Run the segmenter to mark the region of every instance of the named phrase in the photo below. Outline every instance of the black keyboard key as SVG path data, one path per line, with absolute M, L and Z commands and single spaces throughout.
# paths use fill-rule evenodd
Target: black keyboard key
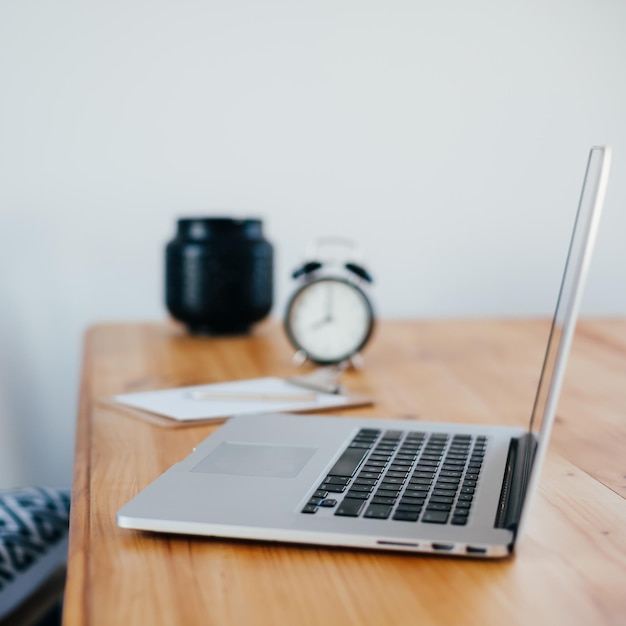
M 302 513 L 313 514 L 319 509 L 316 505 L 308 504 L 302 509 Z
M 454 492 L 456 492 L 456 491 L 458 487 L 458 483 L 450 483 L 442 482 L 438 481 L 435 485 L 435 489 L 441 491 L 446 490 Z M 448 494 L 437 494 L 440 495 L 450 495 Z
M 383 439 L 401 439 L 404 434 L 404 431 L 393 429 L 395 430 L 387 430 L 383 431 L 382 436 Z
M 457 507 L 454 512 L 454 516 L 461 517 L 468 517 L 469 513 L 469 509 L 461 509 Z
M 452 509 L 452 505 L 450 504 L 438 503 L 432 503 L 434 502 L 429 501 L 427 505 L 427 510 L 430 511 L 444 511 L 448 512 Z
M 404 494 L 408 496 L 420 497 L 429 491 L 430 487 L 427 485 L 415 485 L 409 484 Z
M 405 511 L 399 510 L 394 513 L 392 520 L 403 521 L 416 522 L 420 514 L 420 511 Z
M 378 481 L 374 479 L 359 478 L 357 477 L 354 481 L 353 485 L 362 485 L 375 486 Z
M 381 466 L 374 465 L 369 463 L 370 462 L 366 462 L 362 467 L 361 469 L 361 473 L 365 472 L 376 473 L 380 473 L 384 472 L 385 468 L 385 463 Z
M 413 486 L 429 486 L 432 482 L 432 478 L 412 478 L 409 480 L 409 484 Z
M 324 482 L 327 484 L 331 484 L 346 485 L 350 480 L 350 478 L 330 475 L 325 478 Z
M 364 515 L 365 518 L 386 519 L 388 518 L 392 510 L 392 506 L 381 504 L 371 504 L 366 511 Z
M 369 485 L 357 484 L 356 483 L 351 487 L 350 491 L 353 492 L 365 492 L 369 493 L 373 490 L 373 486 Z
M 446 476 L 440 476 L 438 479 L 438 484 L 451 484 L 458 485 L 460 481 L 460 479 Z
M 324 490 L 328 492 L 337 493 L 342 493 L 346 490 L 346 486 L 333 484 L 324 483 L 319 486 L 318 490 Z
M 321 498 L 325 498 L 328 494 L 328 492 L 324 490 L 319 489 L 314 492 L 313 497 Z
M 391 497 L 395 498 L 399 495 L 400 491 L 399 489 L 392 490 L 390 489 L 385 489 L 379 488 L 376 493 L 375 495 L 377 496 L 386 497 Z
M 406 437 L 406 441 L 410 441 L 412 439 L 418 439 L 421 441 L 423 441 L 427 434 L 420 431 L 416 431 L 418 432 L 413 432 L 408 434 Z
M 424 514 L 421 521 L 427 523 L 445 524 L 448 521 L 449 513 L 445 511 L 429 511 L 427 510 Z
M 462 487 L 461 489 L 461 493 L 464 494 L 474 494 L 475 490 L 474 487 Z
M 365 492 L 361 491 L 349 490 L 346 494 L 346 498 L 352 498 L 357 499 L 364 500 L 369 498 L 371 494 L 369 491 Z
M 394 477 L 388 477 L 386 476 L 383 480 L 381 484 L 381 486 L 386 485 L 400 485 L 404 484 L 405 480 L 402 476 L 402 478 Z
M 421 471 L 414 471 L 412 475 L 412 478 L 425 478 L 432 479 L 434 476 L 435 472 L 433 471 L 429 472 Z
M 421 506 L 424 504 L 425 498 L 414 498 L 403 496 L 399 503 L 399 505 L 417 505 Z
M 451 520 L 451 524 L 456 525 L 466 525 L 467 523 L 467 518 L 463 517 L 453 516 Z
M 432 495 L 429 501 L 434 503 L 447 504 L 452 504 L 454 501 L 454 497 L 448 496 L 440 496 Z
M 408 511 L 416 513 L 420 513 L 422 511 L 423 507 L 424 506 L 419 505 L 415 505 L 405 504 L 400 503 L 397 508 L 397 511 Z
M 372 498 L 372 504 L 379 504 L 392 505 L 396 502 L 396 497 L 387 497 L 376 495 Z
M 392 455 L 384 454 L 378 454 L 374 452 L 369 456 L 369 460 L 385 461 L 385 462 L 389 461 L 392 457 Z
M 405 479 L 408 474 L 408 472 L 403 472 L 390 470 L 385 474 L 385 479 L 394 478 L 400 478 Z
M 445 445 L 449 438 L 447 434 L 443 433 L 431 433 L 428 439 L 428 445 Z
M 471 501 L 463 501 L 459 500 L 457 504 L 457 509 L 467 509 L 471 508 Z
M 326 498 L 320 502 L 319 506 L 325 507 L 327 508 L 331 508 L 337 505 L 337 500 L 329 498 Z
M 441 477 L 445 477 L 460 478 L 462 474 L 462 471 L 460 470 L 455 471 L 451 470 L 444 470 L 442 469 L 439 475 Z
M 388 464 L 387 463 L 386 461 L 374 460 L 370 459 L 368 459 L 364 467 L 364 468 L 369 467 L 384 467 Z
M 432 495 L 441 496 L 452 496 L 456 493 L 456 489 L 449 485 L 445 485 L 445 488 L 440 488 L 436 486 L 433 490 Z
M 423 470 L 428 471 L 432 468 L 437 468 L 441 464 L 437 461 L 431 460 L 426 460 L 420 459 L 420 461 L 416 464 L 415 469 L 418 470 Z
M 358 517 L 358 516 L 365 505 L 366 504 L 364 500 L 351 498 L 344 498 L 334 514 L 338 516 Z
M 329 473 L 329 475 L 336 476 L 352 477 L 367 454 L 367 449 L 352 448 L 348 448 L 338 459 Z
M 361 471 L 357 478 L 373 479 L 377 479 L 381 476 L 381 472 Z
M 389 467 L 389 471 L 396 471 L 409 472 L 413 464 L 409 463 L 399 463 L 393 462 Z

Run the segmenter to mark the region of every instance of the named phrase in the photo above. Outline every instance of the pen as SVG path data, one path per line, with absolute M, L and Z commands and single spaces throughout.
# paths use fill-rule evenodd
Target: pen
M 290 401 L 297 402 L 316 401 L 318 396 L 314 393 L 303 393 L 257 392 L 237 392 L 205 390 L 190 391 L 190 398 L 197 400 L 214 400 L 269 401 Z

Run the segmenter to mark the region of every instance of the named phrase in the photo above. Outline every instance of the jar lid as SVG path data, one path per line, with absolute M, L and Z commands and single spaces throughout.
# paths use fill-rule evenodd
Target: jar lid
M 188 239 L 199 240 L 203 240 L 216 235 L 223 236 L 243 236 L 251 238 L 258 238 L 262 236 L 262 220 L 257 218 L 199 217 L 192 218 L 182 218 L 177 220 L 178 228 L 178 234 Z

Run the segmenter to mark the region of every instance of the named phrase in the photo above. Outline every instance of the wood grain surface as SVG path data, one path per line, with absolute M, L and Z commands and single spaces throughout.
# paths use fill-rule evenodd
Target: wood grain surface
M 501 562 L 149 534 L 120 529 L 115 524 L 116 510 L 218 427 L 210 424 L 165 429 L 101 401 L 114 394 L 271 375 L 287 376 L 303 372 L 291 364 L 291 350 L 276 322 L 260 323 L 249 337 L 189 337 L 179 326 L 167 323 L 98 325 L 86 332 L 77 434 L 64 625 L 336 625 L 457 625 L 626 624 L 626 320 L 602 320 L 579 323 L 540 489 L 524 539 L 516 555 Z M 493 320 L 385 321 L 379 324 L 361 370 L 346 372 L 343 381 L 350 391 L 372 396 L 377 404 L 332 413 L 397 419 L 527 425 L 550 324 L 545 320 Z

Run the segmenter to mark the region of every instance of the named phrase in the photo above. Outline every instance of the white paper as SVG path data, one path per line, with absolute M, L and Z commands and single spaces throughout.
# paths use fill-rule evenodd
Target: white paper
M 315 410 L 323 409 L 347 404 L 350 400 L 347 396 L 317 392 L 294 385 L 279 377 L 268 377 L 221 383 L 117 395 L 113 397 L 114 401 L 124 405 L 181 421 L 216 419 L 242 414 Z M 196 398 L 202 392 L 221 394 L 233 394 L 233 397 L 213 398 Z M 285 396 L 285 399 L 261 398 L 264 394 Z M 250 394 L 250 398 L 245 398 L 246 394 Z M 303 399 L 304 395 L 311 398 Z M 295 398 L 289 399 L 290 394 Z

